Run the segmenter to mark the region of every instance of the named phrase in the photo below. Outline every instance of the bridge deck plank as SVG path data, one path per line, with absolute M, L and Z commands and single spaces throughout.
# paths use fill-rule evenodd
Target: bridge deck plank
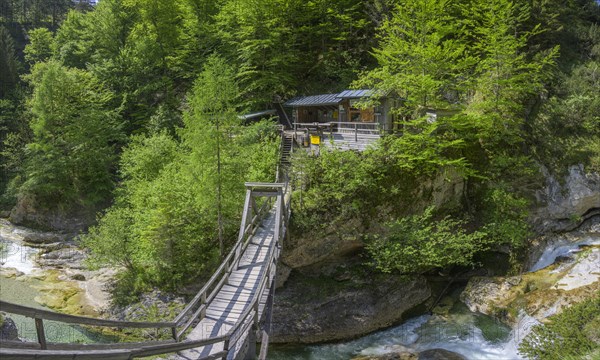
M 276 217 L 274 208 L 266 217 L 242 255 L 236 269 L 231 272 L 226 285 L 221 288 L 215 297 L 207 306 L 206 317 L 199 322 L 187 336 L 186 340 L 199 340 L 226 334 L 239 321 L 240 317 L 251 303 L 255 293 L 259 290 L 260 282 L 268 266 L 266 262 L 271 249 L 277 244 L 274 240 L 275 217 Z M 223 351 L 224 346 L 223 342 L 183 351 L 178 354 L 182 359 L 193 359 L 206 358 Z M 244 333 L 241 340 L 232 345 L 234 351 L 227 357 L 233 359 L 240 350 L 248 334 Z M 259 306 L 259 317 L 264 310 L 267 297 L 263 294 Z

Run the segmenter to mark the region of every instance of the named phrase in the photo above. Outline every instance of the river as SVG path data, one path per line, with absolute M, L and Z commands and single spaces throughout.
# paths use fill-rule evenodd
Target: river
M 35 308 L 51 310 L 39 304 L 36 300 L 43 295 L 38 289 L 45 284 L 39 279 L 43 272 L 35 262 L 35 258 L 39 253 L 39 249 L 34 248 L 15 241 L 0 237 L 0 265 L 2 272 L 0 276 L 0 299 L 6 301 Z M 87 343 L 115 341 L 115 339 L 97 333 L 80 326 L 66 324 L 53 321 L 44 321 L 44 325 L 47 341 L 54 342 Z M 26 341 L 37 341 L 35 324 L 33 319 L 15 314 L 7 314 L 15 323 L 18 329 L 19 338 Z
M 517 349 L 518 344 L 529 328 L 538 321 L 523 316 L 519 329 L 514 330 L 488 316 L 471 312 L 461 301 L 456 301 L 450 311 L 445 315 L 428 314 L 412 318 L 399 325 L 349 341 L 336 343 L 313 345 L 270 345 L 269 360 L 307 360 L 314 359 L 323 360 L 350 359 L 358 356 L 379 355 L 392 352 L 405 351 L 412 351 L 416 352 L 439 348 L 455 352 L 469 359 L 521 359 Z M 42 295 L 38 289 L 43 283 L 35 277 L 41 270 L 34 260 L 39 250 L 0 236 L 1 247 L 0 260 L 3 270 L 12 268 L 23 274 L 16 276 L 8 276 L 5 270 L 0 277 L 0 299 L 32 307 L 45 308 L 34 300 Z M 529 271 L 536 271 L 554 263 L 557 257 L 570 255 L 578 251 L 580 245 L 600 245 L 600 235 L 591 235 L 587 234 L 576 240 L 561 238 L 549 244 Z M 45 326 L 48 342 L 109 342 L 118 340 L 96 334 L 81 327 L 46 321 Z M 10 314 L 19 329 L 19 337 L 24 340 L 36 341 L 36 334 L 33 320 L 18 315 Z M 451 296 L 457 299 L 460 290 Z
M 445 349 L 459 354 L 468 359 L 520 360 L 524 358 L 518 354 L 518 345 L 531 327 L 540 322 L 522 313 L 515 330 L 486 315 L 471 312 L 463 303 L 457 301 L 446 316 L 434 315 L 423 315 L 412 318 L 397 326 L 370 334 L 351 341 L 314 345 L 271 345 L 268 359 L 275 360 L 334 360 L 351 359 L 356 357 L 406 351 L 418 352 L 431 349 Z M 581 234 L 577 239 L 558 236 L 547 244 L 539 258 L 529 270 L 529 272 L 540 270 L 553 264 L 558 257 L 570 256 L 580 251 L 580 246 L 600 246 L 600 234 L 596 233 Z M 457 297 L 456 292 L 453 297 Z
M 335 360 L 350 359 L 357 356 L 380 355 L 394 351 L 422 351 L 430 349 L 443 348 L 460 354 L 469 359 L 519 359 L 513 335 L 509 327 L 485 315 L 470 312 L 465 305 L 458 300 L 447 316 L 435 315 L 423 315 L 412 318 L 400 325 L 381 331 L 376 332 L 352 341 L 330 344 L 299 346 L 274 345 L 269 348 L 269 360 L 313 360 Z

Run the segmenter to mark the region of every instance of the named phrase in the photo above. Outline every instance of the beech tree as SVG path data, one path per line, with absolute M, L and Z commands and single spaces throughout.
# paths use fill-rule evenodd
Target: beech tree
M 34 90 L 30 105 L 33 116 L 30 126 L 33 132 L 33 141 L 27 145 L 28 152 L 25 175 L 26 180 L 20 191 L 25 195 L 32 195 L 42 206 L 59 207 L 68 207 L 74 205 L 93 205 L 107 198 L 113 188 L 113 178 L 112 174 L 116 153 L 117 142 L 121 141 L 120 120 L 118 112 L 105 107 L 113 95 L 102 86 L 97 79 L 87 72 L 64 67 L 56 62 L 52 61 L 47 63 L 40 63 L 34 67 L 31 77 L 31 82 Z

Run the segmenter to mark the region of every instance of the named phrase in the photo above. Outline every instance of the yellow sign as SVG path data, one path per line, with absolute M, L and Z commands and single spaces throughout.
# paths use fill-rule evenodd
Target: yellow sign
M 320 145 L 320 136 L 318 135 L 310 135 L 311 143 L 311 144 L 316 145 Z

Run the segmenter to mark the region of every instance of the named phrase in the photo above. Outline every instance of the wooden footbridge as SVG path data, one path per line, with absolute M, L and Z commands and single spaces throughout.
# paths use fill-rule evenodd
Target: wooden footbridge
M 35 320 L 37 342 L 0 341 L 0 359 L 129 359 L 170 353 L 172 359 L 266 359 L 274 294 L 276 268 L 283 240 L 286 234 L 290 211 L 289 204 L 290 192 L 286 183 L 246 183 L 246 196 L 238 239 L 232 249 L 212 276 L 175 319 L 167 322 L 135 322 L 99 319 L 61 314 L 0 301 L 0 311 L 21 315 Z M 48 320 L 90 326 L 115 328 L 160 329 L 170 331 L 170 340 L 100 344 L 53 343 L 46 340 L 44 323 Z

